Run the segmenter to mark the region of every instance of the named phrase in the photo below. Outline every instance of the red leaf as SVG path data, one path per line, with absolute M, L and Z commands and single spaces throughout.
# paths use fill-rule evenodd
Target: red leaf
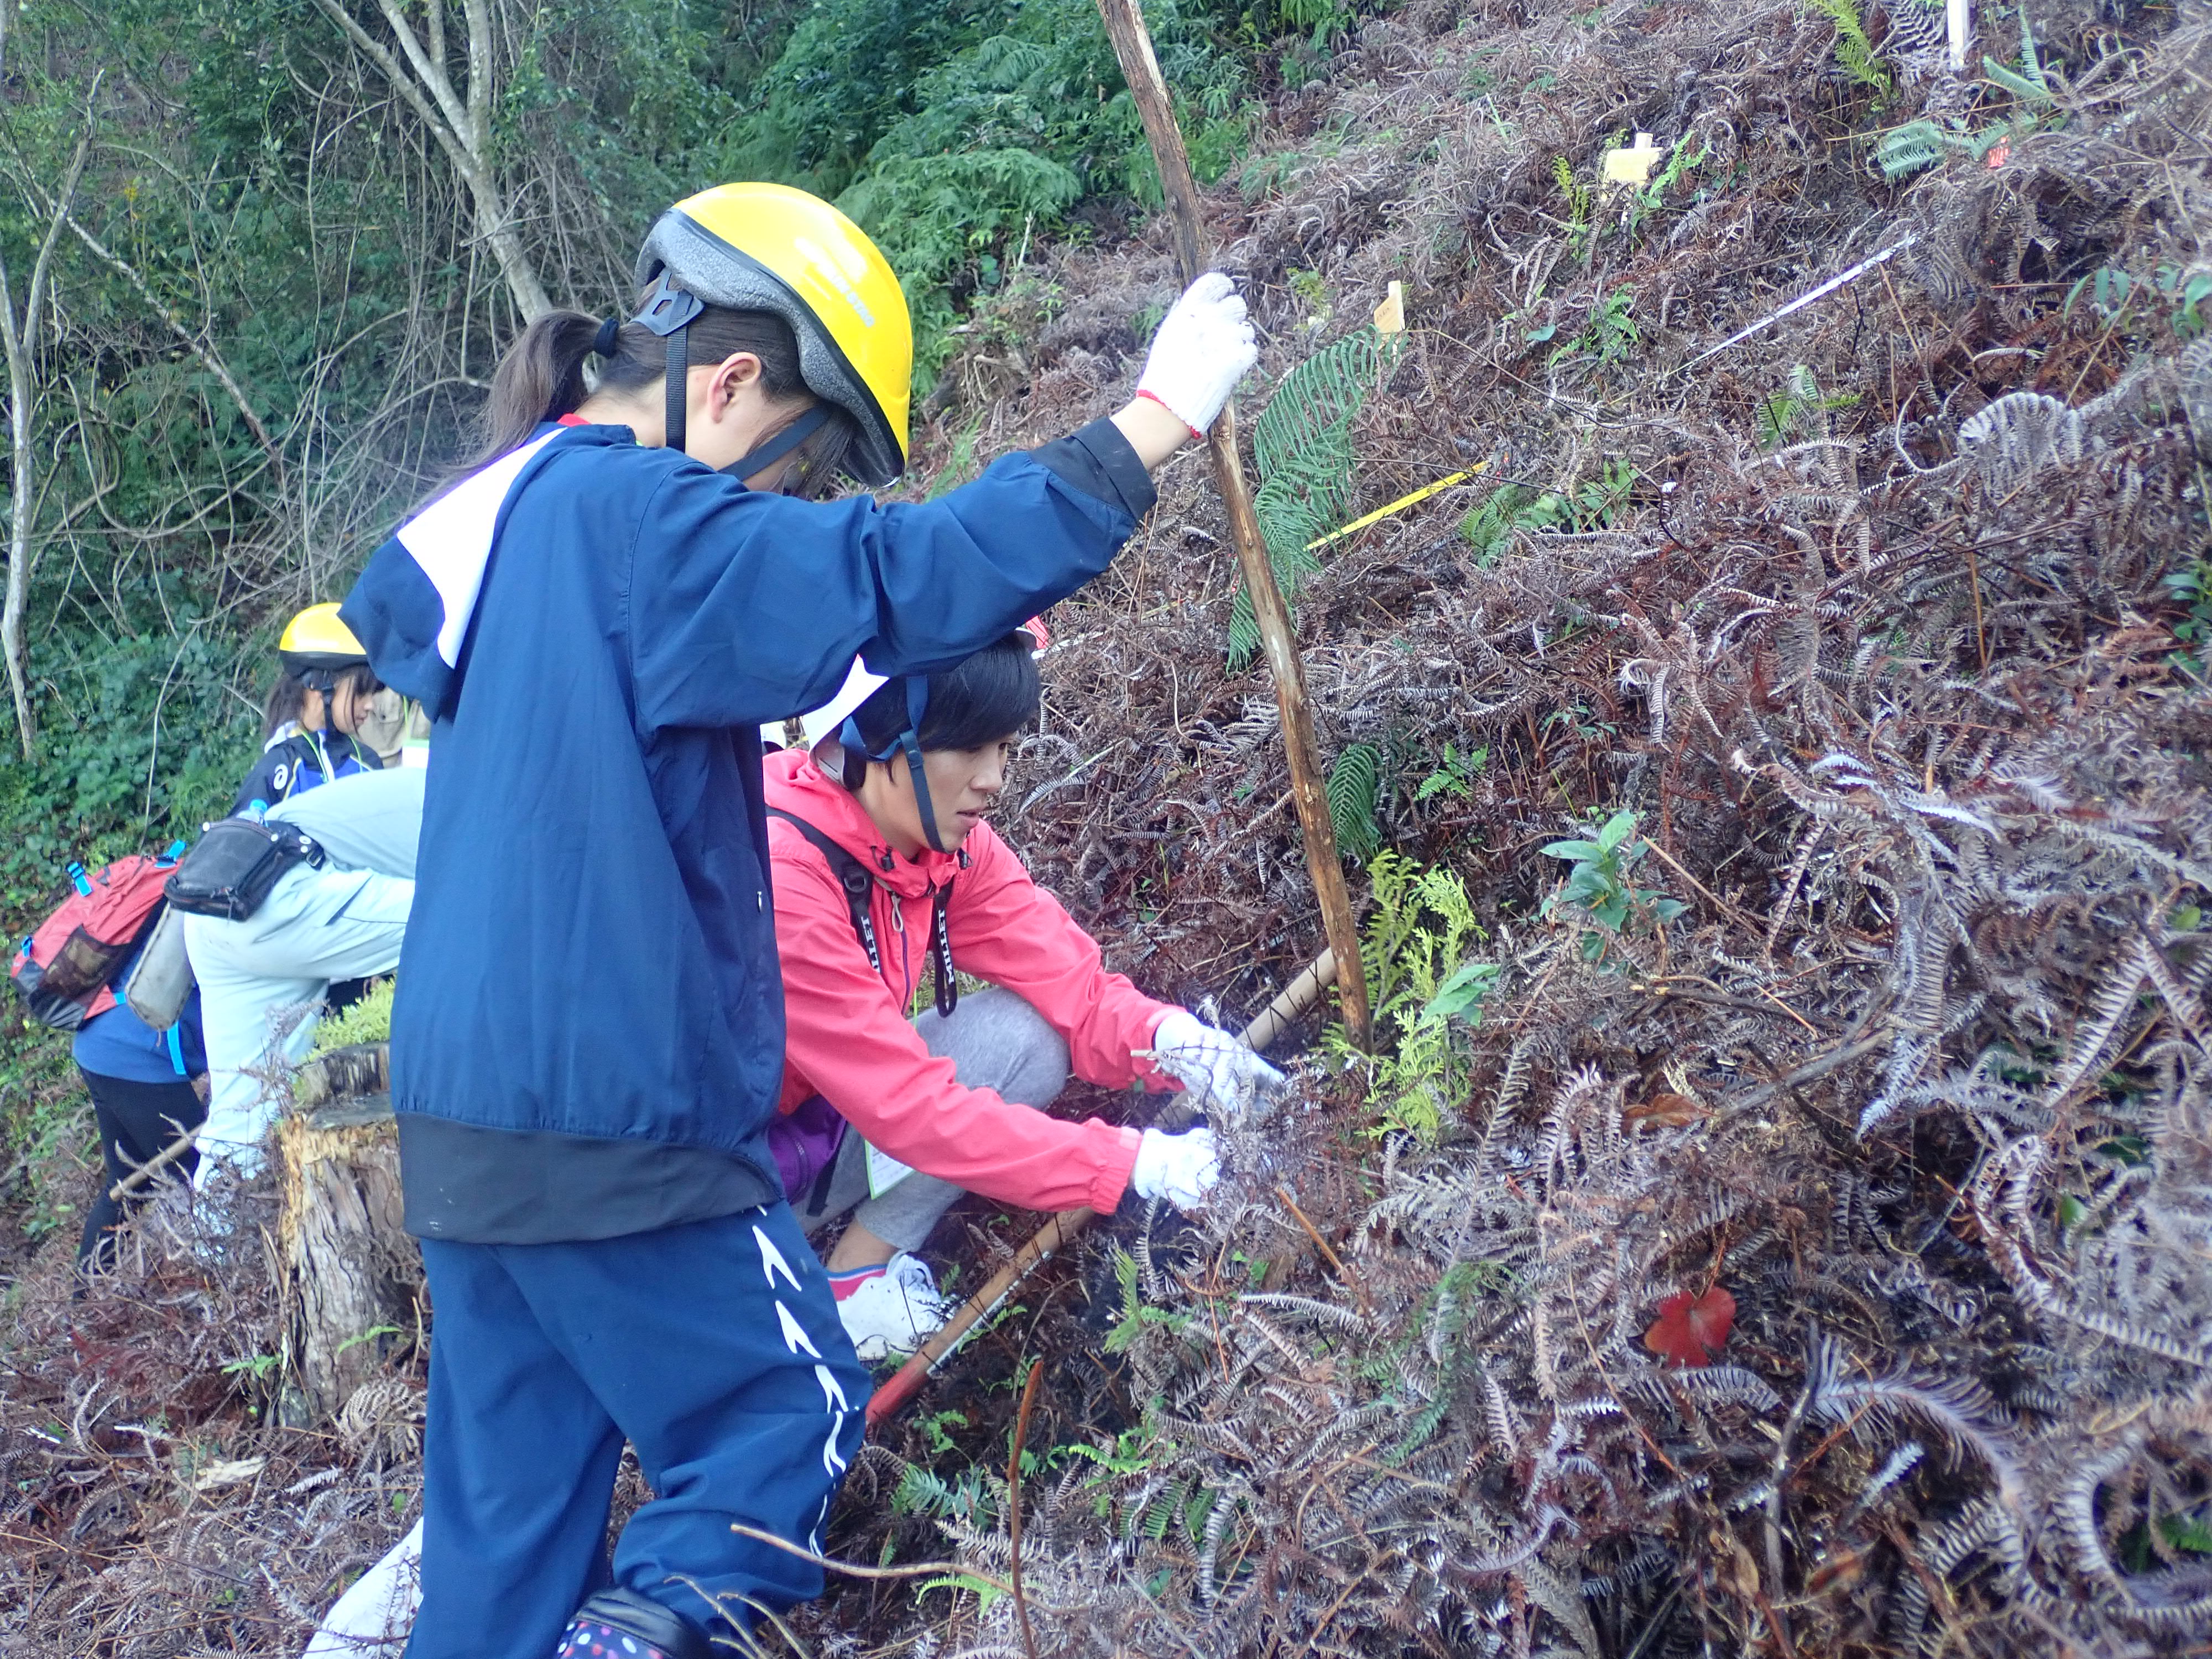
M 1709 1110 L 1692 1098 L 1669 1091 L 1656 1093 L 1646 1101 L 1623 1109 L 1623 1127 L 1628 1130 L 1676 1128 L 1700 1122 L 1710 1115 Z
M 1682 1291 L 1661 1301 L 1658 1317 L 1645 1333 L 1643 1341 L 1649 1349 L 1674 1364 L 1700 1368 L 1711 1363 L 1711 1357 L 1724 1346 L 1732 1328 L 1735 1310 L 1735 1300 L 1729 1291 L 1717 1285 L 1701 1296 Z

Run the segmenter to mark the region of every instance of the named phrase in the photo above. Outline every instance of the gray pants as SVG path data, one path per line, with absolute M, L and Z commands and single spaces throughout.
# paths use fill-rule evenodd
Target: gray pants
M 1065 1042 L 1030 1004 L 1012 991 L 994 988 L 963 996 L 949 1019 L 927 1010 L 913 1022 L 931 1054 L 953 1060 L 957 1079 L 965 1087 L 991 1089 L 1010 1103 L 1042 1108 L 1055 1098 L 1067 1083 L 1071 1060 Z M 857 1133 L 847 1134 L 818 1209 L 796 1206 L 802 1227 L 810 1237 L 849 1210 L 854 1222 L 902 1251 L 918 1249 L 945 1212 L 963 1194 L 959 1187 L 916 1170 L 880 1196 L 870 1198 L 863 1141 Z
M 412 880 L 374 872 L 298 867 L 282 876 L 250 919 L 236 921 L 196 915 L 184 917 L 187 955 L 202 991 L 203 1020 L 210 1078 L 210 1108 L 198 1144 L 201 1159 L 195 1180 L 204 1187 L 219 1163 L 249 1174 L 261 1167 L 261 1144 L 289 1093 L 281 1071 L 305 1059 L 317 1020 L 312 1013 L 295 1021 L 280 1038 L 281 1011 L 319 1005 L 331 981 L 390 973 L 397 966 L 415 890 Z

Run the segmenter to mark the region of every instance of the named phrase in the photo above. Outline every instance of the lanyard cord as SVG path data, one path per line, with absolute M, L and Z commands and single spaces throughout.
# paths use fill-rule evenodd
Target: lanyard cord
M 957 981 L 949 942 L 948 911 L 951 890 L 951 877 L 934 894 L 930 947 L 933 959 L 935 1005 L 940 1018 L 950 1018 L 958 1001 Z
M 958 985 L 949 941 L 948 912 L 952 884 L 951 878 L 933 891 L 928 951 L 933 973 L 933 1004 L 940 1018 L 950 1018 L 958 1004 Z M 899 934 L 901 948 L 902 1000 L 910 1007 L 916 988 L 898 894 L 890 893 L 894 930 Z

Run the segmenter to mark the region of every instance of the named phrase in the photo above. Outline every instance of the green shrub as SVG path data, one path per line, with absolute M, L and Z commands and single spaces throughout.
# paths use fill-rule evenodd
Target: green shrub
M 9 730 L 8 749 L 0 749 L 0 822 L 10 826 L 0 854 L 0 902 L 10 917 L 32 921 L 61 897 L 66 864 L 76 860 L 94 866 L 127 853 L 155 850 L 178 836 L 196 837 L 202 822 L 223 814 L 252 754 L 256 726 L 227 688 L 239 643 L 194 630 L 178 641 L 149 635 L 108 641 L 57 629 L 32 651 L 32 678 L 43 686 L 40 761 L 27 764 Z
M 996 286 L 1006 252 L 1022 237 L 1057 228 L 1069 209 L 1086 196 L 1128 196 L 1148 206 L 1161 199 L 1156 167 L 1092 0 L 1026 0 L 1026 3 L 923 3 L 921 0 L 817 0 L 752 93 L 752 109 L 723 152 L 723 174 L 774 178 L 833 197 L 883 247 L 904 283 L 916 324 L 916 389 L 927 386 L 951 349 L 946 334 L 968 296 Z M 1244 59 L 1219 33 L 1239 16 L 1224 0 L 1156 0 L 1146 14 L 1200 182 L 1212 182 L 1239 158 L 1249 131 Z
M 389 1041 L 397 979 L 388 976 L 375 982 L 362 998 L 319 1022 L 314 1032 L 312 1055 L 319 1055 L 340 1048 Z
M 1483 938 L 1462 879 L 1442 867 L 1425 868 L 1401 854 L 1384 850 L 1369 865 L 1372 908 L 1364 931 L 1362 953 L 1376 1035 L 1375 1053 L 1364 1056 L 1350 1048 L 1340 1030 L 1333 1028 L 1324 1040 L 1339 1064 L 1367 1069 L 1369 1100 L 1379 1115 L 1376 1133 L 1401 1133 L 1433 1141 L 1456 1106 L 1468 1070 L 1465 1045 L 1455 1027 L 1476 1027 L 1499 971 L 1495 964 L 1467 957 L 1468 949 Z
M 1655 934 L 1687 908 L 1680 901 L 1633 884 L 1633 870 L 1650 844 L 1635 835 L 1639 819 L 1634 811 L 1621 810 L 1593 826 L 1594 839 L 1574 838 L 1549 843 L 1540 849 L 1544 856 L 1571 862 L 1568 882 L 1545 902 L 1547 914 L 1562 904 L 1581 911 L 1591 925 L 1582 934 L 1579 951 L 1585 962 L 1602 959 L 1613 940 L 1627 933 Z

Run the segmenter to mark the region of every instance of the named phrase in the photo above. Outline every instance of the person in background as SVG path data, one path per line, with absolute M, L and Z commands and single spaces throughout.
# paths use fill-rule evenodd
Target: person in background
M 409 768 L 353 775 L 272 805 L 267 816 L 301 829 L 322 848 L 321 866 L 297 865 L 279 878 L 252 916 L 240 921 L 196 915 L 185 918 L 185 945 L 199 987 L 210 1089 L 198 1177 L 202 1185 L 219 1165 L 250 1173 L 260 1166 L 262 1141 L 277 1110 L 269 1086 L 282 1061 L 296 1063 L 307 1051 L 319 1009 L 333 983 L 392 973 L 398 960 L 411 907 L 427 772 Z M 280 1034 L 277 1020 L 295 1009 L 301 1016 Z
M 864 1360 L 913 1350 L 946 1316 L 929 1268 L 915 1253 L 963 1190 L 1033 1210 L 1112 1210 L 1127 1190 L 1190 1207 L 1217 1176 L 1212 1135 L 1055 1120 L 1042 1111 L 1074 1075 L 1099 1086 L 1170 1086 L 1152 1057 L 1157 1052 L 1179 1080 L 1196 1080 L 1214 1109 L 1237 1110 L 1281 1075 L 1233 1038 L 1104 969 L 1099 948 L 984 820 L 1004 786 L 1012 739 L 1036 717 L 1040 695 L 1034 624 L 927 680 L 886 680 L 856 663 L 840 696 L 801 722 L 812 746 L 769 757 L 766 786 L 778 950 L 786 1000 L 786 1068 L 771 1142 L 801 1223 L 811 1236 L 851 1215 L 826 1264 L 842 1322 Z M 909 1019 L 927 969 L 934 978 L 934 1006 Z M 959 995 L 955 971 L 989 981 L 990 989 Z
M 203 1121 L 206 1109 L 198 1085 L 207 1072 L 198 989 L 192 991 L 175 1025 L 160 1031 L 147 1025 L 118 995 L 112 1007 L 86 1020 L 75 1032 L 72 1055 L 93 1101 L 104 1168 L 95 1195 L 87 1212 L 76 1259 L 81 1270 L 89 1273 L 112 1263 L 116 1231 L 148 1191 L 151 1182 L 119 1200 L 111 1196 L 116 1186 L 153 1161 Z M 190 1178 L 198 1161 L 198 1150 L 188 1148 L 152 1180 Z M 136 956 L 114 975 L 114 984 L 128 984 Z
M 393 717 L 375 707 L 380 688 L 360 642 L 339 618 L 337 603 L 323 603 L 300 611 L 288 624 L 279 640 L 280 673 L 265 706 L 266 734 L 262 753 L 239 788 L 232 811 L 243 814 L 257 801 L 269 807 L 332 781 L 385 767 L 375 741 Z

